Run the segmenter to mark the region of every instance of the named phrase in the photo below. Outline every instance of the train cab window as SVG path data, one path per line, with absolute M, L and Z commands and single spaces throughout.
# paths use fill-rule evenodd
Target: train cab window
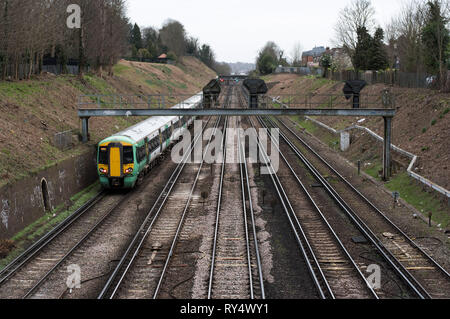
M 99 151 L 99 164 L 107 165 L 108 163 L 108 149 L 105 147 L 101 147 Z
M 127 147 L 123 147 L 123 164 L 125 165 L 130 164 L 134 164 L 134 158 L 133 151 L 133 147 L 125 146 Z

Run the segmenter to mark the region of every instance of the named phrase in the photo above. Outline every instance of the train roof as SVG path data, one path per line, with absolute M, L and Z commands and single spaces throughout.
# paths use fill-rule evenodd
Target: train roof
M 177 116 L 155 116 L 141 122 L 125 130 L 113 135 L 109 139 L 113 138 L 126 137 L 135 142 L 135 143 L 142 140 L 150 134 L 156 131 L 160 128 L 178 118 Z M 200 93 L 172 107 L 172 109 L 180 109 L 185 108 L 190 109 L 196 107 L 196 105 L 202 101 L 202 95 L 204 94 Z

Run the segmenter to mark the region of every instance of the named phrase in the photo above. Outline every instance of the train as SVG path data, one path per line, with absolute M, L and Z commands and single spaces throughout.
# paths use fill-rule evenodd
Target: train
M 135 188 L 138 183 L 141 183 L 144 177 L 151 169 L 166 150 L 181 137 L 185 130 L 189 129 L 196 117 L 183 116 L 185 117 L 176 116 L 160 117 L 152 117 L 129 128 L 103 140 L 98 145 L 98 149 L 97 160 L 100 183 L 103 189 L 130 189 Z M 203 102 L 203 94 L 200 93 L 174 106 L 173 109 L 184 108 L 190 109 L 200 108 Z
M 97 167 L 100 183 L 103 189 L 132 189 L 143 180 L 145 176 L 154 166 L 169 147 L 178 140 L 194 121 L 195 117 L 169 116 L 171 117 L 152 117 L 112 136 L 105 139 L 98 144 Z M 220 79 L 215 79 L 208 84 L 202 92 L 176 105 L 172 109 L 183 108 L 193 109 L 202 107 L 209 108 L 216 104 L 217 99 L 221 92 L 221 86 L 228 83 L 220 83 Z M 267 86 L 263 80 L 247 79 L 242 86 L 250 108 L 258 108 L 258 95 L 267 93 Z

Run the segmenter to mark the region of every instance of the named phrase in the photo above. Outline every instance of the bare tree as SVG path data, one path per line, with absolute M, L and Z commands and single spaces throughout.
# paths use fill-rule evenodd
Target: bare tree
M 292 66 L 301 66 L 302 62 L 302 58 L 303 48 L 302 44 L 300 42 L 296 42 L 293 47 L 291 53 L 291 62 Z
M 334 41 L 336 45 L 342 47 L 349 56 L 353 56 L 357 43 L 357 30 L 360 28 L 365 27 L 371 34 L 375 26 L 375 21 L 374 17 L 375 13 L 375 9 L 372 5 L 370 0 L 353 0 L 353 2 L 340 11 L 338 20 L 334 28 L 335 30 L 335 37 Z
M 389 50 L 391 61 L 398 57 L 400 63 L 400 70 L 407 72 L 420 72 L 424 71 L 423 54 L 423 45 L 421 39 L 421 35 L 424 24 L 424 20 L 425 4 L 423 0 L 410 0 L 410 2 L 404 4 L 398 16 L 393 17 L 391 22 L 386 26 L 386 34 L 389 45 Z
M 124 0 L 35 0 L 31 1 L 23 0 L 0 0 L 0 74 L 3 79 L 9 76 L 15 79 L 30 77 L 41 72 L 44 56 L 58 59 L 64 64 L 70 58 L 79 60 L 80 74 L 81 76 L 87 63 L 92 66 L 101 74 L 104 66 L 111 66 L 124 51 L 127 45 L 127 33 L 126 26 L 128 21 L 125 15 L 125 5 Z M 80 5 L 82 14 L 82 26 L 80 30 L 71 30 L 66 27 L 67 11 L 68 5 L 74 3 Z
M 163 43 L 167 48 L 178 56 L 183 56 L 186 52 L 186 33 L 183 25 L 177 21 L 172 20 L 168 20 L 160 31 L 160 35 Z

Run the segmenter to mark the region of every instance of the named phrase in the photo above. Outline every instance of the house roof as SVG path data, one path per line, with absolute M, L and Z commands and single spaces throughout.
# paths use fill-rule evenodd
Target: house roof
M 167 57 L 167 55 L 166 54 L 162 54 L 157 58 L 162 59 L 166 59 Z
M 302 56 L 311 56 L 316 57 L 321 56 L 325 51 L 326 53 L 326 48 L 324 47 L 316 47 L 309 51 L 303 52 Z

